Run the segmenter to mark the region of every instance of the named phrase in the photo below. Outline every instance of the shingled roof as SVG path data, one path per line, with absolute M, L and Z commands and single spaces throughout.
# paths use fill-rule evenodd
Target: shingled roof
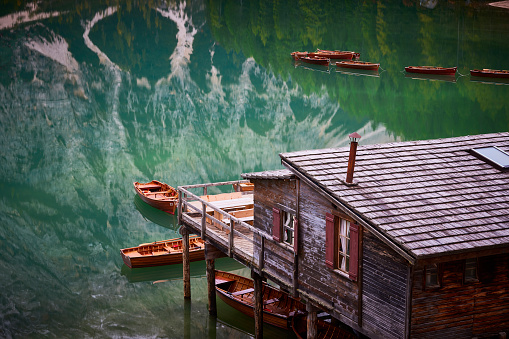
M 496 146 L 509 154 L 509 132 L 442 139 L 358 146 L 354 177 L 358 185 L 349 187 L 343 183 L 347 170 L 349 148 L 311 150 L 279 154 L 284 165 L 297 174 L 310 180 L 327 194 L 347 206 L 351 211 L 394 242 L 400 248 L 418 258 L 492 247 L 509 246 L 509 171 L 504 171 L 472 155 L 468 150 L 479 147 Z
M 291 179 L 295 177 L 294 173 L 287 169 L 283 169 L 281 170 L 266 171 L 260 172 L 247 173 L 241 174 L 242 178 L 247 179 Z

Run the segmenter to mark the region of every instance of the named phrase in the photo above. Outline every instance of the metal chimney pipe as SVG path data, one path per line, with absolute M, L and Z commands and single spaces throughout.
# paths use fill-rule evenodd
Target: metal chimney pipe
M 355 132 L 349 135 L 350 143 L 350 150 L 348 164 L 346 180 L 345 180 L 347 184 L 352 184 L 353 182 L 353 178 L 355 162 L 357 148 L 358 142 L 359 141 L 361 137 L 358 133 Z

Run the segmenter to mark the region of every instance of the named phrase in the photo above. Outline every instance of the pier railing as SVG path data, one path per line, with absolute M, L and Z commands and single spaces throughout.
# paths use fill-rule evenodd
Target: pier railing
M 263 261 L 261 257 L 255 258 L 254 248 L 256 235 L 260 249 L 259 254 L 263 254 L 264 241 L 269 235 L 216 206 L 190 190 L 203 189 L 203 196 L 206 196 L 210 187 L 230 185 L 246 183 L 250 181 L 244 180 L 223 182 L 182 186 L 178 187 L 179 192 L 178 215 L 180 225 L 184 224 L 191 227 L 195 233 L 199 234 L 202 239 L 210 241 L 213 245 L 224 250 L 229 257 L 234 257 L 250 267 L 258 270 L 262 270 Z M 251 196 L 254 193 L 244 192 L 242 196 Z

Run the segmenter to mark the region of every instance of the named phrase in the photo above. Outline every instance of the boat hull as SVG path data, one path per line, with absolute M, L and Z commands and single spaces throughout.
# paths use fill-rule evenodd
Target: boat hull
M 302 57 L 297 60 L 312 64 L 317 65 L 329 65 L 330 59 L 321 57 Z
M 409 67 L 405 67 L 405 71 L 411 73 L 425 74 L 446 75 L 453 75 L 456 73 L 457 67 L 446 68 L 442 67 L 424 66 L 407 66 Z
M 313 53 L 309 53 L 308 56 L 313 57 L 322 57 L 330 59 L 339 59 L 350 60 L 355 57 L 355 53 L 353 52 L 347 52 L 341 53 L 343 52 L 335 53 L 320 52 L 317 52 Z
M 121 248 L 120 253 L 125 264 L 130 268 L 136 268 L 160 266 L 178 264 L 182 263 L 182 238 L 177 238 L 145 244 L 130 248 L 122 249 Z M 204 242 L 198 237 L 190 238 L 190 261 L 195 261 L 204 260 Z
M 171 214 L 175 214 L 176 209 L 178 202 L 178 192 L 172 187 L 164 183 L 155 180 L 148 183 L 144 183 L 134 182 L 134 187 L 137 194 L 143 201 L 153 207 Z M 170 191 L 175 193 L 169 194 L 160 194 L 158 198 L 155 194 L 148 195 L 151 193 L 156 193 L 159 191 Z M 157 186 L 161 187 L 157 189 L 144 190 L 143 187 L 155 187 Z
M 358 61 L 344 61 L 340 62 L 336 62 L 336 66 L 339 67 L 345 68 L 356 69 L 374 71 L 378 71 L 380 65 L 381 64 Z
M 264 302 L 263 319 L 264 322 L 283 329 L 291 329 L 291 318 L 296 315 L 305 314 L 305 305 L 297 299 L 292 298 L 282 291 L 264 283 L 263 286 L 263 298 Z M 216 295 L 227 304 L 244 314 L 254 318 L 254 305 L 253 303 L 254 291 L 247 293 L 235 296 L 234 293 L 247 290 L 252 290 L 254 285 L 253 280 L 231 273 L 216 270 Z
M 323 54 L 327 54 L 334 55 L 329 59 L 347 59 L 351 60 L 352 59 L 356 59 L 360 58 L 360 53 L 351 51 L 342 51 L 334 50 L 336 51 L 326 50 L 322 50 L 318 49 L 316 53 Z
M 480 77 L 497 78 L 502 78 L 509 79 L 509 71 L 507 70 L 498 70 L 484 69 L 482 70 L 470 70 L 471 77 L 472 76 Z

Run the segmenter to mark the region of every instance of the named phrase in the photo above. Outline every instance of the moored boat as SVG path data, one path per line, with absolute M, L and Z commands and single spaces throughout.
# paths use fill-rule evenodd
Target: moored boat
M 182 238 L 178 238 L 168 240 L 158 241 L 151 243 L 141 244 L 135 247 L 121 249 L 120 252 L 123 260 L 126 265 L 131 268 L 136 268 L 157 266 L 177 264 L 182 262 L 182 254 L 183 250 L 182 243 Z M 204 243 L 202 239 L 196 236 L 194 237 L 190 237 L 189 242 L 190 261 L 204 260 Z
M 352 61 L 344 61 L 336 62 L 336 66 L 339 67 L 357 69 L 376 71 L 379 69 L 380 64 L 376 63 L 367 62 L 361 61 L 356 61 L 350 60 Z
M 509 78 L 509 70 L 503 70 L 483 69 L 481 70 L 477 69 L 475 69 L 470 71 L 471 76 L 483 77 L 500 78 Z
M 240 276 L 229 272 L 225 272 L 216 270 L 215 279 L 216 293 L 225 303 L 239 311 L 249 316 L 254 317 L 254 284 L 252 279 Z M 298 299 L 292 298 L 285 292 L 269 285 L 263 282 L 263 322 L 285 329 L 291 329 L 291 318 L 298 315 L 306 314 L 305 305 Z
M 360 58 L 360 53 L 351 51 L 342 51 L 334 50 L 336 51 L 316 49 L 318 50 L 314 53 L 324 54 L 328 54 L 332 55 L 331 59 L 348 59 L 348 60 L 352 59 L 356 59 Z M 351 58 L 348 56 L 351 55 Z
M 291 55 L 294 60 L 298 60 L 302 57 L 306 57 L 308 54 L 308 52 L 303 52 L 295 51 L 297 52 L 292 52 Z
M 174 214 L 178 203 L 178 191 L 174 188 L 164 183 L 160 182 L 156 180 L 152 180 L 152 181 L 148 183 L 144 183 L 134 182 L 134 187 L 136 192 L 142 200 L 153 207 L 164 211 L 169 213 Z
M 308 56 L 304 57 L 300 57 L 298 60 L 308 63 L 316 65 L 329 65 L 330 61 L 330 59 L 325 57 L 315 56 L 310 56 L 308 53 Z
M 406 68 L 405 66 L 405 71 L 411 73 L 427 74 L 446 75 L 453 75 L 456 73 L 457 67 L 446 67 L 424 66 L 407 66 Z

